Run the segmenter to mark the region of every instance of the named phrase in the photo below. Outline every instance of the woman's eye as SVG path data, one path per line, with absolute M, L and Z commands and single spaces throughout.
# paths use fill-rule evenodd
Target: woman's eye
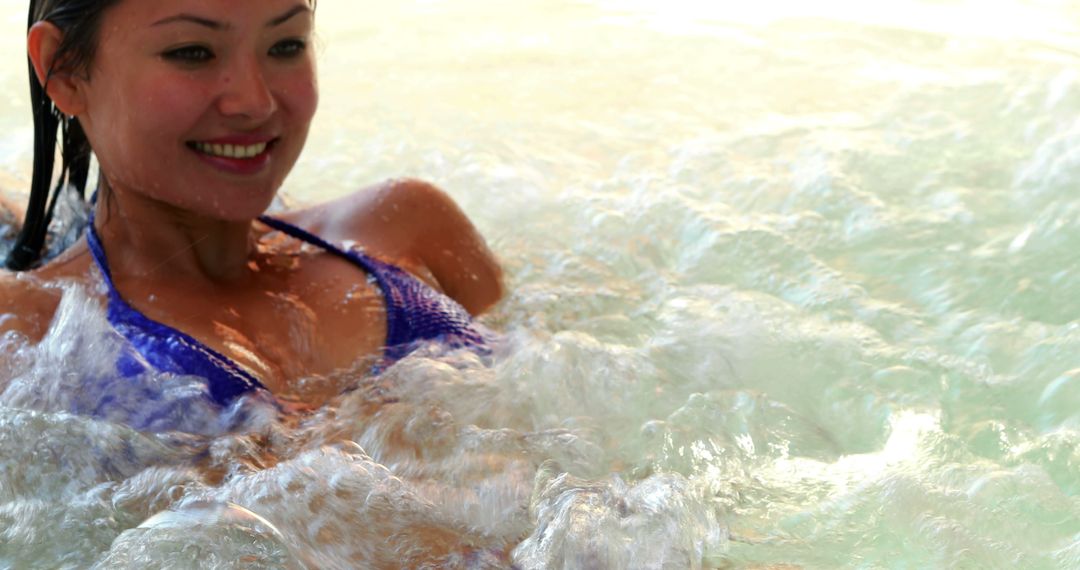
M 270 55 L 275 57 L 284 58 L 288 58 L 297 57 L 305 51 L 307 45 L 303 40 L 293 39 L 279 42 L 270 49 Z
M 201 46 L 187 46 L 167 51 L 162 56 L 168 60 L 191 63 L 196 63 L 205 62 L 213 59 L 214 55 L 208 48 Z

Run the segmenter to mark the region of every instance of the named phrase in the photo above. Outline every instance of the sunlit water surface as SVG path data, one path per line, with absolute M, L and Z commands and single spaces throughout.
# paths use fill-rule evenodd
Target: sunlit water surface
M 507 334 L 491 360 L 434 350 L 410 357 L 309 417 L 280 420 L 265 402 L 249 402 L 240 428 L 231 434 L 139 433 L 117 422 L 69 415 L 86 371 L 107 372 L 114 343 L 100 314 L 80 291 L 70 290 L 50 337 L 37 349 L 4 341 L 12 366 L 0 404 L 0 568 L 417 567 L 426 561 L 452 567 L 590 568 L 1080 568 L 1080 75 L 1080 4 L 1070 1 L 861 2 L 762 2 L 749 9 L 686 1 L 462 0 L 400 3 L 347 0 L 319 3 L 323 104 L 308 149 L 284 193 L 294 203 L 316 202 L 392 176 L 421 176 L 446 188 L 477 223 L 506 266 L 512 294 L 484 320 Z M 9 194 L 28 187 L 31 136 L 22 61 L 14 55 L 0 71 L 1 183 Z M 4 54 L 20 51 L 24 3 L 5 0 Z M 216 430 L 213 415 L 193 408 L 187 416 L 194 432 Z M 184 379 L 158 379 L 183 394 Z

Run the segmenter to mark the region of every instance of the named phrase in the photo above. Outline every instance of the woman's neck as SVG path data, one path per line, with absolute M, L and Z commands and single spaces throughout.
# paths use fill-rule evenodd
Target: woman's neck
M 95 228 L 107 253 L 111 274 L 140 278 L 152 278 L 164 275 L 207 280 L 216 284 L 238 284 L 250 277 L 249 261 L 254 245 L 250 221 L 228 221 L 201 215 L 132 193 L 125 193 L 122 199 L 108 191 L 95 206 Z

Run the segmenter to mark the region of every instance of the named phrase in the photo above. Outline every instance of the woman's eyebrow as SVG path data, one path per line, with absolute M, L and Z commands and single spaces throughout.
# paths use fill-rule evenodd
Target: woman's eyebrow
M 267 27 L 275 27 L 283 24 L 295 16 L 302 13 L 309 13 L 313 10 L 306 4 L 302 4 L 294 7 L 282 15 L 271 20 L 267 23 Z
M 152 27 L 170 24 L 180 22 L 192 23 L 198 25 L 217 31 L 223 31 L 231 29 L 233 26 L 228 23 L 220 22 L 210 19 L 190 14 L 184 13 L 168 17 L 153 23 Z M 270 20 L 265 27 L 278 27 L 297 15 L 306 12 L 311 12 L 310 6 L 305 5 L 297 5 L 285 13 Z
M 155 22 L 150 26 L 154 27 L 181 22 L 193 23 L 202 26 L 218 31 L 229 29 L 231 25 L 189 14 L 178 14 Z

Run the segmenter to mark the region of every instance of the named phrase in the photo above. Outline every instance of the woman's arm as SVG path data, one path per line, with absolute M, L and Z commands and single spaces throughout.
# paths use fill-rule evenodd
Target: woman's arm
M 469 219 L 445 192 L 426 182 L 410 179 L 394 180 L 294 214 L 288 217 L 328 240 L 339 242 L 351 240 L 361 243 L 371 252 L 401 265 L 421 278 L 440 288 L 474 315 L 480 314 L 498 302 L 505 292 L 501 267 Z
M 394 191 L 394 202 L 401 202 L 403 210 L 415 212 L 411 224 L 414 229 L 411 242 L 411 255 L 423 262 L 446 294 L 460 303 L 472 314 L 480 314 L 498 302 L 505 294 L 502 269 L 481 235 L 450 196 L 437 187 L 420 181 L 408 180 L 400 183 Z

